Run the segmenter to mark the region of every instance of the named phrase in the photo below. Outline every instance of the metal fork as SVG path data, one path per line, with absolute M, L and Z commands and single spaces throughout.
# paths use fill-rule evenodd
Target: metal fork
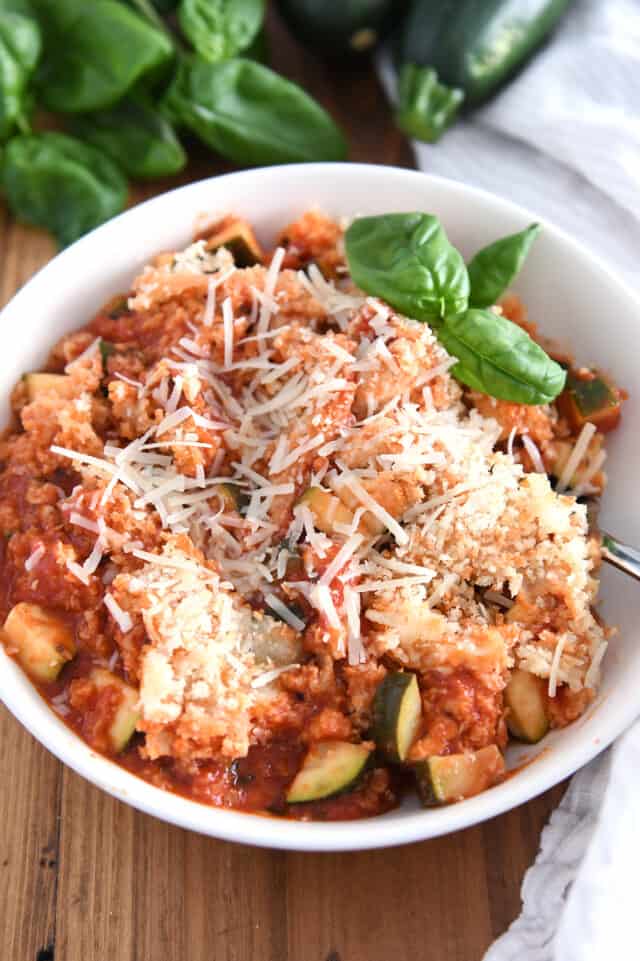
M 640 580 L 640 551 L 632 546 L 628 545 L 609 534 L 601 531 L 602 545 L 602 559 L 638 580 Z

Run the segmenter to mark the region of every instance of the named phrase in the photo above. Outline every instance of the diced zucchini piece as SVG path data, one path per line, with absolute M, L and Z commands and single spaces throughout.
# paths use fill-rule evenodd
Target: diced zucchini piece
M 117 319 L 127 313 L 128 313 L 128 299 L 127 295 L 121 294 L 117 294 L 110 298 L 102 308 L 101 313 L 105 314 L 111 319 Z
M 72 632 L 62 619 L 39 605 L 22 602 L 13 607 L 4 623 L 4 631 L 12 646 L 16 647 L 19 660 L 26 672 L 35 679 L 44 682 L 51 682 L 55 680 L 65 663 L 72 659 L 77 652 Z
M 396 520 L 400 520 L 408 509 L 424 499 L 424 489 L 417 482 L 395 475 L 389 471 L 383 471 L 371 478 L 363 477 L 360 482 L 362 487 L 379 506 Z M 385 524 L 374 512 L 367 510 L 362 517 L 360 528 L 364 528 L 371 536 L 378 536 L 386 530 Z M 360 499 L 344 483 L 336 492 L 345 505 L 353 511 L 362 506 Z
M 101 338 L 99 342 L 99 349 L 102 361 L 103 371 L 106 375 L 108 371 L 108 358 L 116 352 L 116 348 L 114 344 Z
M 263 252 L 249 223 L 245 221 L 230 217 L 221 222 L 215 232 L 207 238 L 207 248 L 212 251 L 224 246 L 232 254 L 236 265 L 242 268 L 252 266 L 263 261 Z
M 547 683 L 541 678 L 523 670 L 514 670 L 504 692 L 504 698 L 509 711 L 507 718 L 508 729 L 513 736 L 528 743 L 535 743 L 542 739 L 548 731 L 549 723 L 547 712 Z
M 463 753 L 446 756 L 433 756 L 417 763 L 415 769 L 419 792 L 424 806 L 433 806 L 455 802 L 474 796 L 496 783 L 505 770 L 503 757 L 497 746 L 491 745 L 474 752 Z
M 619 422 L 621 409 L 621 399 L 618 391 L 601 376 L 594 374 L 591 378 L 578 377 L 571 369 L 567 374 L 565 389 L 556 401 L 560 413 L 565 416 L 574 431 L 578 433 L 587 422 L 591 422 L 603 433 L 615 428 Z
M 310 487 L 303 494 L 299 502 L 307 505 L 310 509 L 314 519 L 315 528 L 327 534 L 335 533 L 335 524 L 350 525 L 353 519 L 353 513 L 338 497 L 319 487 Z
M 95 668 L 91 673 L 90 677 L 97 688 L 101 689 L 110 686 L 115 688 L 119 691 L 121 698 L 108 732 L 111 749 L 115 753 L 121 753 L 127 745 L 134 733 L 139 716 L 137 705 L 139 697 L 138 692 L 130 685 L 107 669 Z
M 367 510 L 362 516 L 358 527 L 358 531 L 365 536 L 378 536 L 385 530 L 385 526 L 374 514 Z M 347 510 L 352 516 L 356 510 L 362 506 L 361 502 L 350 489 L 343 485 L 339 492 L 339 500 L 345 510 Z M 368 489 L 364 482 L 362 486 Z
M 68 396 L 71 384 L 71 379 L 66 375 L 38 372 L 24 374 L 24 381 L 26 385 L 28 396 L 30 401 L 34 401 L 36 397 L 44 393 L 53 393 L 63 397 Z
M 238 622 L 238 629 L 243 639 L 243 644 L 254 656 L 257 663 L 268 663 L 276 667 L 284 666 L 297 662 L 301 656 L 302 652 L 300 635 L 292 627 L 270 615 L 258 610 L 249 611 L 245 608 L 243 612 L 242 620 Z
M 214 493 L 218 493 L 224 502 L 225 510 L 241 512 L 247 505 L 249 501 L 249 496 L 238 484 L 232 483 L 222 484 L 214 488 Z
M 410 672 L 398 671 L 387 675 L 377 689 L 373 705 L 374 729 L 374 738 L 377 746 L 387 759 L 396 763 L 404 761 L 417 734 L 422 714 L 422 707 L 420 693 L 416 675 Z
M 301 768 L 288 790 L 287 801 L 292 804 L 324 799 L 346 791 L 354 785 L 365 769 L 371 753 L 370 749 L 364 745 L 338 741 L 322 741 L 312 745 L 307 754 Z

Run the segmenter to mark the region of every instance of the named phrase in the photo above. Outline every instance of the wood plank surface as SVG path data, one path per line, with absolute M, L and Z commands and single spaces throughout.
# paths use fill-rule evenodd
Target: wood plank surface
M 410 961 L 479 961 L 488 945 L 519 912 L 521 878 L 536 853 L 540 830 L 564 791 L 562 785 L 522 807 L 475 828 L 437 840 L 381 852 L 316 855 L 262 851 L 200 837 L 151 819 L 108 797 L 58 763 L 0 707 L 0 960 L 7 961 Z M 349 133 L 352 160 L 413 166 L 410 148 L 392 125 L 382 92 L 371 68 L 321 63 L 301 49 L 272 15 L 269 24 L 272 59 L 281 71 L 302 83 L 329 108 Z M 46 233 L 16 225 L 0 210 L 0 300 L 2 305 L 55 251 Z M 200 150 L 186 175 L 134 190 L 133 203 L 182 182 L 228 169 Z

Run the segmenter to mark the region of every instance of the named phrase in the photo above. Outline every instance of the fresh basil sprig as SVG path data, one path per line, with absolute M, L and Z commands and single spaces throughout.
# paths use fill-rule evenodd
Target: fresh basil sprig
M 202 58 L 210 62 L 218 62 L 235 56 L 250 47 L 262 25 L 264 14 L 264 0 L 181 0 L 178 10 L 178 18 L 182 31 Z
M 79 115 L 71 126 L 74 135 L 98 148 L 118 164 L 130 176 L 142 179 L 175 174 L 186 166 L 187 159 L 186 154 L 172 127 L 166 119 L 147 102 L 140 99 L 127 98 L 112 108 L 99 112 Z
M 418 320 L 436 323 L 449 313 L 457 313 L 466 309 L 469 295 L 469 280 L 463 257 L 449 241 L 437 217 L 426 213 L 396 213 L 355 219 L 346 232 L 345 241 L 347 258 L 351 274 L 356 284 L 368 293 L 380 297 L 405 314 Z
M 171 61 L 174 51 L 172 42 L 168 34 L 154 27 L 125 5 L 113 0 L 32 0 L 41 24 L 44 43 L 44 55 L 39 72 L 39 90 L 42 101 L 47 108 L 64 113 L 73 113 L 96 110 L 111 106 L 144 76 L 154 72 Z
M 537 225 L 489 246 L 474 257 L 467 271 L 461 254 L 450 244 L 437 218 L 432 215 L 416 213 L 392 214 L 355 219 L 345 234 L 346 257 L 353 280 L 362 290 L 379 297 L 409 317 L 430 323 L 442 344 L 459 362 L 450 370 L 459 381 L 481 392 L 515 403 L 542 404 L 551 402 L 564 388 L 565 371 L 520 327 L 493 311 L 475 307 L 478 300 L 489 305 L 494 303 L 521 267 L 538 229 Z
M 63 247 L 121 211 L 126 203 L 127 184 L 118 167 L 100 151 L 73 138 L 57 132 L 48 131 L 37 134 L 13 137 L 2 154 L 1 185 L 12 210 L 18 218 L 24 222 L 48 228 Z
M 24 132 L 28 127 L 28 121 L 31 105 L 28 86 L 38 60 L 41 48 L 41 36 L 37 22 L 33 19 L 32 12 L 25 0 L 0 0 L 0 142 L 10 135 L 16 127 Z
M 551 359 L 541 347 L 533 341 L 522 328 L 490 310 L 472 308 L 461 314 L 448 316 L 436 334 L 446 350 L 459 361 L 451 370 L 456 378 L 472 388 L 500 399 L 523 404 L 538 404 L 549 403 L 563 390 L 566 374 L 563 368 Z
M 328 113 L 301 88 L 262 65 L 269 53 L 264 33 L 265 0 L 0 0 L 0 187 L 4 185 L 4 198 L 15 217 L 51 230 L 63 245 L 118 211 L 124 203 L 126 186 L 122 173 L 138 178 L 174 175 L 186 165 L 186 154 L 172 122 L 239 165 L 344 159 L 347 149 L 344 137 Z M 57 141 L 45 135 L 11 138 L 30 131 L 31 116 L 40 119 L 40 106 L 61 115 L 73 136 Z M 186 52 L 187 41 L 195 52 Z
M 165 96 L 164 107 L 170 118 L 179 126 L 186 127 L 205 143 L 226 157 L 239 163 L 257 165 L 283 162 L 344 159 L 347 150 L 344 138 L 327 112 L 302 89 L 263 65 L 248 59 L 238 57 L 214 65 L 197 58 L 183 58 L 172 83 Z
M 540 228 L 540 224 L 534 223 L 521 232 L 504 237 L 478 251 L 468 265 L 468 271 L 471 288 L 469 302 L 473 307 L 487 307 L 495 304 L 521 269 Z

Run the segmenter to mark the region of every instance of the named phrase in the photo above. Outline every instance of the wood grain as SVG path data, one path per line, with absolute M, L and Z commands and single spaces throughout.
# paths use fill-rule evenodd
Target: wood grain
M 483 825 L 452 836 L 393 850 L 339 855 L 286 854 L 246 848 L 193 835 L 140 814 L 98 791 L 48 755 L 4 709 L 0 709 L 0 959 L 9 961 L 321 961 L 479 961 L 489 943 L 505 929 L 518 912 L 521 877 L 535 855 L 542 826 L 562 795 L 562 786 L 520 808 Z M 323 64 L 298 47 L 272 15 L 269 24 L 273 58 L 283 72 L 305 84 L 348 130 L 353 160 L 412 166 L 411 150 L 392 125 L 379 83 L 370 68 Z M 0 210 L 0 299 L 3 304 L 55 251 L 46 233 L 16 225 Z M 184 181 L 220 172 L 228 168 L 198 149 L 187 174 L 137 189 L 131 200 L 138 201 Z

